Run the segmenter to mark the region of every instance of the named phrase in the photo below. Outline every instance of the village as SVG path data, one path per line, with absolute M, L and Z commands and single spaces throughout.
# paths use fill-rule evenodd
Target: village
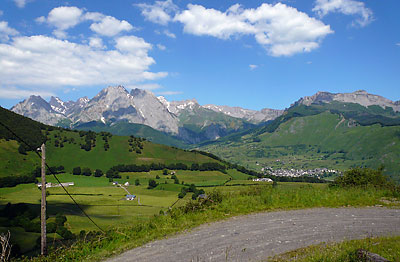
M 300 176 L 319 177 L 317 178 L 325 177 L 331 175 L 340 173 L 339 171 L 332 169 L 322 168 L 318 168 L 307 170 L 299 169 L 274 169 L 271 167 L 264 167 L 260 170 L 265 174 L 276 176 L 289 177 L 302 177 Z

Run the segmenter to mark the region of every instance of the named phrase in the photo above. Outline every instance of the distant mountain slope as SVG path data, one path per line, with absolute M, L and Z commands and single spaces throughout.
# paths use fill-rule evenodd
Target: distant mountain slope
M 357 92 L 345 95 L 325 93 L 320 92 L 311 98 L 304 98 L 299 100 L 282 115 L 264 126 L 218 140 L 204 144 L 201 149 L 211 152 L 227 160 L 260 170 L 264 166 L 304 169 L 308 168 L 323 167 L 343 169 L 353 166 L 362 166 L 377 167 L 381 164 L 385 165 L 387 174 L 400 181 L 400 167 L 397 162 L 400 157 L 400 113 L 393 108 L 397 103 L 367 93 L 362 90 Z M 347 102 L 337 101 L 337 97 Z M 378 104 L 370 104 L 373 100 Z

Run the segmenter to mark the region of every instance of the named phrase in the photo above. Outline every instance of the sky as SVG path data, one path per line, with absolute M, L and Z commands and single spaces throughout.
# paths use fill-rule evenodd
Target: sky
M 326 91 L 334 93 L 351 92 L 361 89 L 396 101 L 400 98 L 400 1 L 396 0 L 288 0 L 276 1 L 240 0 L 236 1 L 224 0 L 177 0 L 155 1 L 129 0 L 0 0 L 0 106 L 9 108 L 33 94 L 40 95 L 47 100 L 52 96 L 58 96 L 64 101 L 77 99 L 84 96 L 91 98 L 106 86 L 123 85 L 128 91 L 133 88 L 146 89 L 171 101 L 195 98 L 201 105 L 210 104 L 236 106 L 258 110 L 265 108 L 284 109 L 303 96 L 309 96 L 319 91 Z

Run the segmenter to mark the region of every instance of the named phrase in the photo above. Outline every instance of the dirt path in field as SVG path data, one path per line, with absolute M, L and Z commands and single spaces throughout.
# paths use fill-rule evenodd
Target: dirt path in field
M 160 262 L 167 261 L 251 261 L 259 261 L 273 255 L 319 243 L 386 235 L 400 235 L 400 209 L 390 209 L 375 207 L 373 208 L 320 208 L 290 211 L 268 212 L 236 217 L 223 221 L 201 226 L 189 232 L 181 234 L 165 239 L 152 242 L 124 253 L 108 260 L 108 262 L 137 261 L 143 262 L 152 261 Z

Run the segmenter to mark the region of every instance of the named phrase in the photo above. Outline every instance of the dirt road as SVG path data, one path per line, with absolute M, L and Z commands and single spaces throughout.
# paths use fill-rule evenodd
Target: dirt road
M 109 260 L 107 262 L 138 261 L 142 262 L 153 261 L 159 262 L 172 261 L 259 261 L 273 255 L 299 248 L 323 242 L 340 241 L 351 239 L 364 238 L 369 236 L 400 235 L 400 209 L 377 208 L 320 208 L 301 210 L 272 212 L 260 213 L 232 218 L 228 220 L 201 226 L 189 232 L 165 239 L 152 242 L 144 246 L 133 249 Z

